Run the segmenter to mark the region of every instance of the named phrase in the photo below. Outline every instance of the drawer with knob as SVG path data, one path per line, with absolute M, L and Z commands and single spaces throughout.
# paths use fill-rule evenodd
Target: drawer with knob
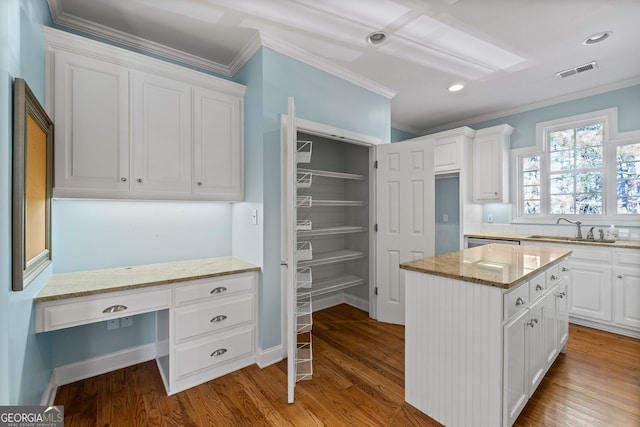
M 181 306 L 187 304 L 215 300 L 229 296 L 253 291 L 255 286 L 256 276 L 254 273 L 241 274 L 198 280 L 189 284 L 190 285 L 180 286 L 175 289 L 175 306 Z
M 529 293 L 530 301 L 534 301 L 538 298 L 543 295 L 547 287 L 546 285 L 547 281 L 547 277 L 545 271 L 536 276 L 531 279 L 529 283 Z
M 503 307 L 503 319 L 508 319 L 526 307 L 529 302 L 529 281 L 504 294 Z
M 171 289 L 159 289 L 136 292 L 128 291 L 47 302 L 39 304 L 36 313 L 36 332 L 41 332 L 54 330 L 127 316 L 161 310 L 171 308 Z
M 229 298 L 219 301 L 182 307 L 174 309 L 175 329 L 175 342 L 179 343 L 192 338 L 206 334 L 223 330 L 240 325 L 245 323 L 254 321 L 254 307 L 255 303 L 253 294 L 248 294 L 237 297 Z
M 194 341 L 177 346 L 174 353 L 175 359 L 175 369 L 176 379 L 179 380 L 187 376 L 196 374 L 204 370 L 212 368 L 237 358 L 251 354 L 254 350 L 255 334 L 255 330 L 253 326 L 249 326 L 231 330 L 227 333 L 216 334 L 211 337 L 204 339 Z

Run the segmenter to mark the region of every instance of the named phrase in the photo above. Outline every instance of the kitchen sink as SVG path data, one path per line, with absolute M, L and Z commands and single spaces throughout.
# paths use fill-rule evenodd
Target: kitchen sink
M 590 239 L 573 237 L 563 236 L 536 235 L 532 235 L 527 237 L 530 239 L 551 240 L 567 241 L 576 242 L 601 243 L 615 243 L 617 240 L 609 239 Z

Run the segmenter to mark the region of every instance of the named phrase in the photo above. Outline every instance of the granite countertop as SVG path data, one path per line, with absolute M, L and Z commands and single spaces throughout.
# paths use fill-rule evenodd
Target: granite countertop
M 570 255 L 572 251 L 567 249 L 532 246 L 527 246 L 496 244 L 491 244 L 400 264 L 401 269 L 413 271 L 507 289 L 531 277 L 539 271 L 556 263 L 560 260 Z
M 34 303 L 112 292 L 141 288 L 179 282 L 261 270 L 259 267 L 234 257 L 213 258 L 125 267 L 58 274 L 53 275 L 34 300 Z
M 640 249 L 640 241 L 636 240 L 617 240 L 613 243 L 600 243 L 597 239 L 593 240 L 584 239 L 582 240 L 563 240 L 561 236 L 556 236 L 559 238 L 554 238 L 554 236 L 545 236 L 548 238 L 531 238 L 532 234 L 501 233 L 491 232 L 480 232 L 474 233 L 465 234 L 465 237 L 476 238 L 484 238 L 498 240 L 508 240 L 531 241 L 561 244 L 595 246 L 602 246 L 616 248 Z

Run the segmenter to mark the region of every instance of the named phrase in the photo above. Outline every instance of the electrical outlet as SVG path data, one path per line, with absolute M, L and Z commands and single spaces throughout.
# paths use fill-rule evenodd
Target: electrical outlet
M 120 326 L 123 328 L 129 327 L 133 325 L 133 318 L 132 316 L 128 316 L 120 319 Z
M 448 214 L 443 214 L 443 222 L 448 222 L 449 219 Z
M 488 214 L 487 221 L 489 223 L 493 223 L 494 217 L 493 219 L 493 214 L 489 213 L 491 214 Z
M 112 330 L 117 329 L 120 327 L 120 319 L 112 319 L 107 321 L 107 329 L 108 331 Z

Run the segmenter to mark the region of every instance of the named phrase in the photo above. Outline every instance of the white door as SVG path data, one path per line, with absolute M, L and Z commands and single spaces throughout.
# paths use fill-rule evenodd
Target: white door
M 434 182 L 433 147 L 425 141 L 406 141 L 377 146 L 377 160 L 378 164 L 376 181 L 377 203 L 377 230 L 376 277 L 377 296 L 376 300 L 377 320 L 385 322 L 399 324 L 405 324 L 404 275 L 399 268 L 400 263 L 431 256 L 435 253 Z
M 281 243 L 281 289 L 285 289 L 286 325 L 286 333 L 283 337 L 283 344 L 287 347 L 288 373 L 288 402 L 293 404 L 296 379 L 296 368 L 295 359 L 296 353 L 295 308 L 296 304 L 295 273 L 297 269 L 295 255 L 296 240 L 295 231 L 296 216 L 295 201 L 296 194 L 295 169 L 295 151 L 296 143 L 295 107 L 293 98 L 289 98 L 288 105 L 288 115 L 281 118 L 281 161 L 282 181 L 281 200 Z

